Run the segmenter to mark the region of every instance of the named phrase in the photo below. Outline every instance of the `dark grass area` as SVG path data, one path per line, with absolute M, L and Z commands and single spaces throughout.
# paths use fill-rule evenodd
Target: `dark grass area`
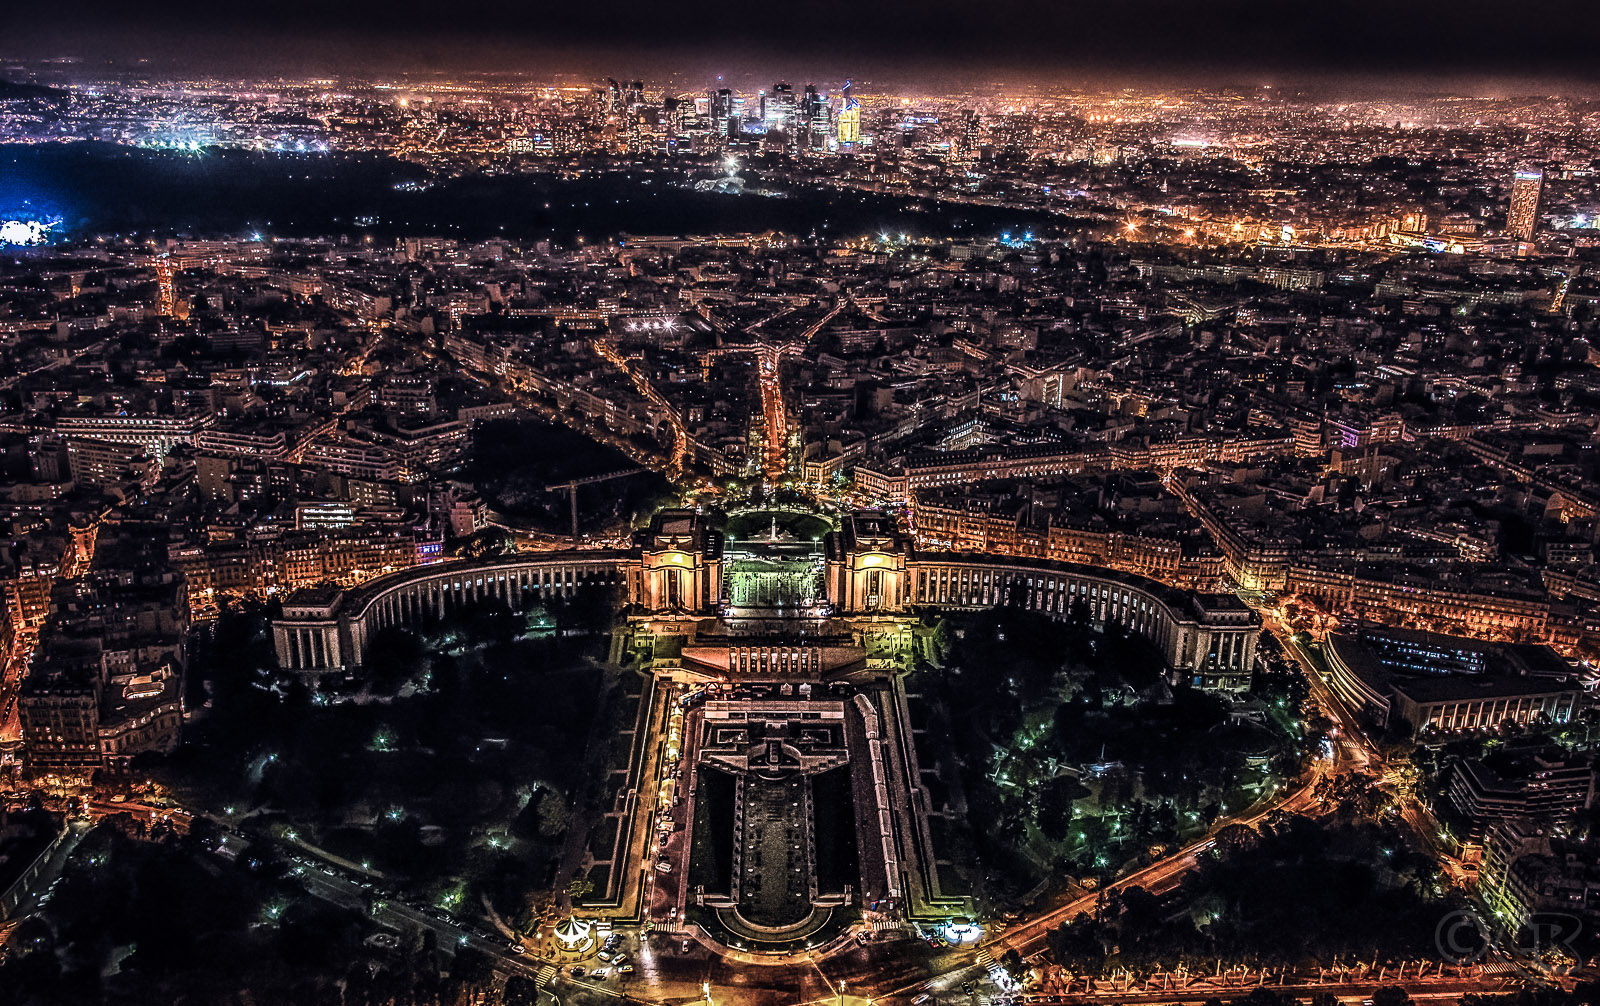
M 612 867 L 608 865 L 596 865 L 591 867 L 587 874 L 587 878 L 591 886 L 591 897 L 598 898 L 603 898 L 609 889 Z
M 819 893 L 842 893 L 846 885 L 859 885 L 860 870 L 853 795 L 849 767 L 840 767 L 819 774 L 812 779 L 815 822 L 817 884 Z
M 690 870 L 690 888 L 703 886 L 707 893 L 730 894 L 733 872 L 735 779 L 729 774 L 710 767 L 700 767 L 698 776 Z
M 971 885 L 962 880 L 957 868 L 953 864 L 945 863 L 940 863 L 936 869 L 939 885 L 939 892 L 941 896 L 946 897 L 966 895 L 971 893 Z
M 931 711 L 927 701 L 917 696 L 907 696 L 906 705 L 912 729 L 920 731 L 927 729 L 931 718 Z
M 575 796 L 605 792 L 590 775 L 606 761 L 589 753 L 590 728 L 614 708 L 604 695 L 604 675 L 587 662 L 602 643 L 597 637 L 553 637 L 503 641 L 466 618 L 449 626 L 450 639 L 434 634 L 412 643 L 413 659 L 403 675 L 420 685 L 414 694 L 380 703 L 324 704 L 297 688 L 282 702 L 254 684 L 271 674 L 265 611 L 228 612 L 207 632 L 199 633 L 190 670 L 213 687 L 216 709 L 187 729 L 181 750 L 147 766 L 188 807 L 256 811 L 246 830 L 293 827 L 310 841 L 382 872 L 397 888 L 430 900 L 440 895 L 439 877 L 461 878 L 472 896 L 486 895 L 508 916 L 526 908 L 528 891 L 548 885 L 559 859 Z M 508 832 L 519 841 L 515 854 L 484 852 L 478 838 L 486 832 Z
M 488 960 L 475 950 L 458 949 L 449 959 L 431 953 L 415 933 L 396 933 L 401 945 L 390 953 L 365 942 L 377 926 L 356 907 L 336 906 L 307 894 L 292 865 L 268 845 L 229 861 L 207 851 L 211 840 L 195 833 L 152 840 L 133 839 L 108 824 L 91 830 L 68 859 L 48 906 L 20 922 L 0 963 L 0 1002 L 11 1004 L 117 1003 L 126 1006 L 166 1006 L 173 1003 L 305 1003 L 329 1001 L 319 989 L 348 990 L 348 1002 L 459 1002 L 480 1000 L 494 983 Z
M 597 859 L 610 859 L 614 853 L 620 818 L 613 816 L 605 816 L 596 825 L 589 846 L 590 851 Z

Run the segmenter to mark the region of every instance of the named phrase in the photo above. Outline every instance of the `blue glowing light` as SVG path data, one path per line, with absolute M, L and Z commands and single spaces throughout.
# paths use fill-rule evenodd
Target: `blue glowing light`
M 64 218 L 68 216 L 48 173 L 37 173 L 26 165 L 10 160 L 0 164 L 0 247 L 17 247 L 43 244 L 62 236 Z
M 0 247 L 30 246 L 44 244 L 48 239 L 53 223 L 33 220 L 0 219 Z

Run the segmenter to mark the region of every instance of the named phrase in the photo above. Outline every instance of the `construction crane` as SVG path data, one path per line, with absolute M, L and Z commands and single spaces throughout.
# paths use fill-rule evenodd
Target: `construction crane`
M 644 472 L 648 469 L 636 467 L 597 476 L 546 486 L 545 491 L 568 490 L 571 516 L 571 532 L 575 544 L 578 540 L 578 509 L 575 489 L 580 486 L 599 483 Z

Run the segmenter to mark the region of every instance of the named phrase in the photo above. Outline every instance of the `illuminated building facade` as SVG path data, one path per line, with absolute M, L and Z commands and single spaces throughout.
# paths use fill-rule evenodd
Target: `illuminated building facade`
M 1069 450 L 1052 443 L 1005 447 L 984 446 L 961 450 L 929 451 L 907 457 L 901 470 L 890 470 L 859 464 L 854 473 L 862 491 L 886 504 L 908 502 L 908 495 L 922 489 L 962 486 L 985 480 L 1076 474 L 1094 470 L 1153 469 L 1163 471 L 1215 462 L 1238 462 L 1257 458 L 1293 455 L 1296 440 L 1290 431 L 1273 429 L 1236 434 L 1187 436 L 1169 440 Z
M 1104 528 L 1053 522 L 1047 526 L 1024 524 L 1011 516 L 918 497 L 912 501 L 916 546 L 931 551 L 971 552 L 1102 566 L 1194 589 L 1210 590 L 1220 586 L 1225 560 L 1218 551 L 1186 552 L 1180 540 Z
M 52 590 L 50 614 L 17 701 L 30 767 L 74 771 L 124 767 L 133 756 L 145 751 L 171 752 L 179 742 L 189 611 L 183 576 L 166 562 L 165 551 L 153 538 L 154 527 L 128 525 L 108 545 L 102 545 L 94 567 L 80 579 L 58 581 Z
M 864 511 L 849 515 L 825 541 L 824 591 L 833 613 L 844 616 L 898 615 L 917 605 L 953 608 L 1018 607 L 1058 617 L 1082 616 L 1119 625 L 1148 639 L 1164 656 L 1176 675 L 1201 688 L 1234 692 L 1248 689 L 1260 619 L 1233 596 L 1183 591 L 1138 575 L 1088 565 L 959 553 L 917 553 L 887 513 Z M 724 595 L 722 536 L 691 511 L 665 511 L 638 537 L 634 549 L 528 553 L 477 563 L 445 563 L 387 574 L 346 592 L 323 587 L 300 589 L 284 602 L 284 617 L 272 625 L 280 667 L 311 674 L 343 672 L 359 666 L 373 632 L 392 626 L 421 624 L 490 597 L 520 610 L 554 596 L 569 597 L 589 585 L 614 591 L 618 601 L 649 614 L 706 617 L 717 611 Z
M 627 592 L 644 589 L 642 565 L 632 553 L 616 551 L 527 553 L 482 563 L 443 563 L 387 574 L 346 591 L 325 587 L 310 587 L 295 591 L 284 602 L 284 617 L 272 623 L 275 648 L 281 668 L 304 674 L 339 673 L 360 666 L 373 633 L 391 626 L 423 626 L 485 599 L 499 599 L 516 611 L 558 597 L 569 598 L 590 585 Z
M 69 460 L 69 472 L 74 483 L 86 486 L 113 486 L 121 484 L 136 484 L 147 489 L 155 485 L 160 476 L 160 465 L 140 444 L 111 442 L 85 439 L 69 439 L 64 441 Z
M 1506 646 L 1468 638 L 1401 629 L 1385 628 L 1330 635 L 1324 650 L 1329 670 L 1328 684 L 1343 700 L 1371 721 L 1381 725 L 1404 721 L 1415 731 L 1452 731 L 1499 728 L 1504 723 L 1568 722 L 1583 703 L 1583 690 L 1569 666 L 1545 646 Z
M 907 565 L 906 604 L 953 608 L 1017 607 L 1062 618 L 1082 614 L 1095 622 L 1115 624 L 1144 638 L 1162 654 L 1175 677 L 1206 690 L 1240 693 L 1249 690 L 1260 626 L 1260 618 L 1233 595 L 1181 591 L 1143 577 L 1097 567 L 1047 561 L 1019 561 L 1001 557 L 946 553 L 915 556 Z
M 843 91 L 843 107 L 839 115 L 837 137 L 840 144 L 854 144 L 860 141 L 860 126 L 861 114 L 860 103 L 851 92 L 852 85 L 851 81 L 846 81 Z
M 709 94 L 710 106 L 709 112 L 714 132 L 725 138 L 737 137 L 741 129 L 742 107 L 743 99 L 733 93 L 731 89 L 721 88 Z
M 698 612 L 710 609 L 722 595 L 722 538 L 720 533 L 707 527 L 703 518 L 689 511 L 664 511 L 655 516 L 649 528 L 639 535 L 639 566 L 629 571 L 629 599 L 651 611 L 670 612 Z
M 1455 764 L 1446 795 L 1459 814 L 1473 825 L 1474 837 L 1481 838 L 1484 826 L 1493 821 L 1508 820 L 1571 822 L 1593 805 L 1595 794 L 1595 770 L 1587 757 L 1572 757 L 1553 749 L 1517 752 L 1499 752 L 1491 759 L 1463 759 Z
M 795 134 L 798 114 L 798 104 L 793 85 L 781 82 L 773 85 L 771 91 L 761 95 L 760 100 L 761 104 L 760 113 L 768 132 L 781 132 L 792 138 Z
M 840 113 L 838 123 L 838 140 L 840 144 L 854 144 L 860 142 L 860 110 L 858 104 L 849 104 Z
M 907 557 L 910 550 L 909 540 L 900 533 L 891 517 L 881 511 L 863 511 L 847 516 L 841 523 L 840 530 L 827 536 L 826 592 L 839 612 L 867 614 L 897 612 L 907 605 Z
M 1479 893 L 1497 920 L 1510 927 L 1523 927 L 1543 912 L 1545 918 L 1571 919 L 1576 910 L 1592 921 L 1596 914 L 1594 906 L 1600 903 L 1600 872 L 1577 840 L 1562 839 L 1544 824 L 1515 819 L 1501 819 L 1488 829 L 1478 881 Z
M 1550 600 L 1546 593 L 1533 587 L 1498 582 L 1489 577 L 1456 576 L 1453 569 L 1408 568 L 1399 564 L 1367 565 L 1306 562 L 1284 564 L 1284 591 L 1317 599 L 1331 609 L 1385 624 L 1441 629 L 1485 639 L 1544 641 L 1550 623 Z
M 165 317 L 171 317 L 175 315 L 176 303 L 174 276 L 174 266 L 171 259 L 164 255 L 157 259 L 155 267 L 158 279 L 159 310 L 161 315 Z
M 83 439 L 143 446 L 156 458 L 165 458 L 172 448 L 179 445 L 192 445 L 200 433 L 214 422 L 215 416 L 197 411 L 175 415 L 110 413 L 65 415 L 56 419 L 55 432 L 63 438 Z
M 1507 233 L 1524 243 L 1533 241 L 1537 226 L 1544 179 L 1543 171 L 1535 170 L 1519 170 L 1514 174 L 1507 223 Z
M 812 150 L 822 150 L 826 148 L 830 129 L 832 115 L 830 103 L 826 95 L 822 93 L 813 85 L 808 84 L 805 89 L 801 107 L 802 118 L 808 132 L 807 146 Z

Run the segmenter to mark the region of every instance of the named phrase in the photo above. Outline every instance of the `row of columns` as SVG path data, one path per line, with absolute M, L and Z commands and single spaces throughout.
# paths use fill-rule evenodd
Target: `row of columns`
M 514 610 L 521 610 L 525 596 L 530 594 L 570 596 L 581 584 L 599 579 L 607 580 L 618 575 L 615 565 L 564 564 L 560 565 L 486 571 L 467 575 L 438 576 L 399 587 L 372 601 L 362 616 L 369 631 L 400 625 L 413 625 L 427 618 L 441 618 L 452 608 L 489 599 L 501 600 Z
M 1429 708 L 1426 723 L 1439 729 L 1463 729 L 1498 726 L 1507 721 L 1525 725 L 1541 712 L 1547 714 L 1551 720 L 1558 722 L 1570 717 L 1571 699 L 1562 700 L 1559 696 L 1525 696 L 1520 697 L 1440 703 Z M 1561 717 L 1563 704 L 1567 705 L 1567 717 Z
M 818 675 L 822 669 L 822 655 L 819 649 L 808 646 L 741 646 L 729 648 L 729 669 L 731 673 L 748 674 L 765 674 Z
M 909 587 L 903 583 L 906 572 L 889 567 L 853 569 L 847 563 L 841 567 L 837 577 L 830 576 L 829 599 L 841 612 L 867 612 L 898 611 L 904 606 L 905 596 L 909 594 Z
M 613 561 L 562 562 L 428 575 L 387 590 L 369 602 L 359 615 L 340 614 L 336 620 L 310 623 L 287 620 L 274 623 L 275 646 L 280 666 L 295 670 L 340 669 L 348 663 L 358 663 L 373 632 L 392 626 L 413 626 L 442 617 L 464 605 L 489 599 L 499 599 L 515 610 L 522 609 L 528 596 L 571 596 L 583 584 L 593 582 L 619 582 L 623 570 Z
M 780 604 L 793 605 L 813 602 L 817 593 L 816 573 L 762 572 L 758 573 L 735 573 L 730 576 L 729 592 L 731 603 L 737 606 L 774 607 Z
M 1247 659 L 1251 654 L 1247 652 L 1250 641 L 1246 632 L 1213 630 L 1211 634 L 1211 645 L 1209 654 L 1215 667 L 1229 669 L 1240 669 L 1247 666 Z
M 341 656 L 337 622 L 304 627 L 291 625 L 274 627 L 278 636 L 276 640 L 280 663 L 291 669 L 302 670 L 333 668 L 341 667 Z
M 1005 603 L 1009 592 L 1019 589 L 1028 592 L 1023 607 L 1052 614 L 1066 614 L 1077 601 L 1085 601 L 1096 620 L 1112 621 L 1148 636 L 1163 620 L 1157 609 L 1163 606 L 1141 591 L 1124 587 L 1095 584 L 1091 581 L 1056 575 L 1039 575 L 1036 580 L 1027 574 L 954 566 L 918 571 L 915 597 L 918 602 L 973 607 L 992 607 Z

